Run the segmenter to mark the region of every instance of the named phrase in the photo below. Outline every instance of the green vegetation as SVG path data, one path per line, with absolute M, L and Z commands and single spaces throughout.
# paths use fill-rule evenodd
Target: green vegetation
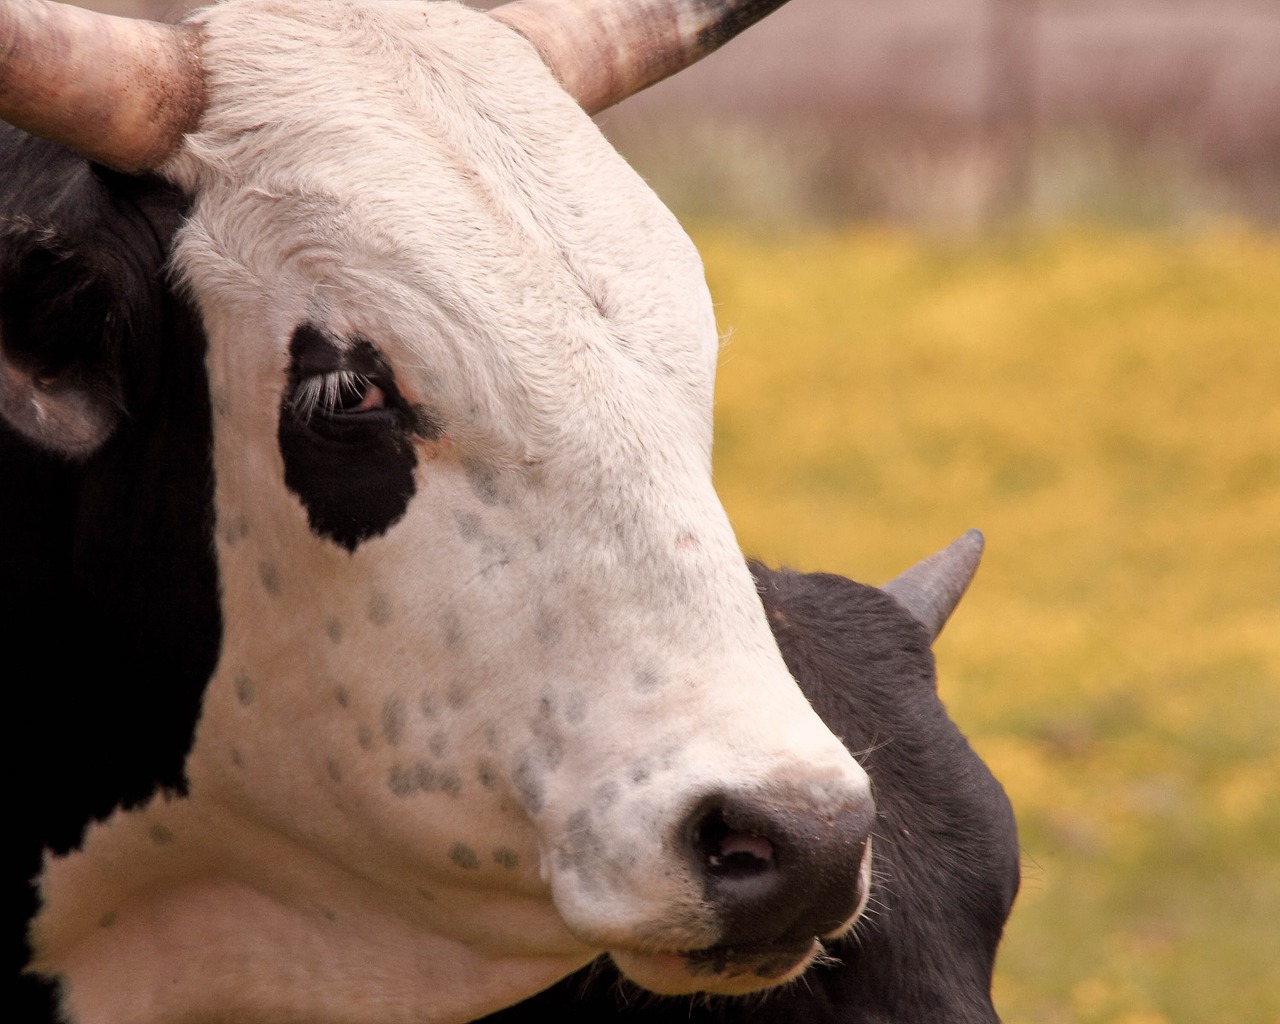
M 1148 235 L 1084 227 L 959 243 L 877 228 L 770 239 L 710 225 L 696 231 L 727 341 L 717 387 L 716 480 L 745 550 L 768 561 L 881 582 L 973 525 L 985 530 L 989 548 L 976 584 L 938 644 L 943 696 L 956 719 L 1005 785 L 1020 817 L 1025 881 L 998 966 L 997 1003 L 1007 1022 L 1139 1024 L 1277 1024 L 1280 1006 L 1275 957 L 1280 945 L 1280 237 L 1237 226 Z

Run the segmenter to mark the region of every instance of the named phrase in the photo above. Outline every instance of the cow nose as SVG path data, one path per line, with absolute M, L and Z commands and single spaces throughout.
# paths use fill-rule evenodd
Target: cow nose
M 696 867 L 703 879 L 705 900 L 716 909 L 723 926 L 719 945 L 736 948 L 801 945 L 836 932 L 850 919 L 862 899 L 859 889 L 862 861 L 875 814 L 870 795 L 833 809 L 815 807 L 806 800 L 764 799 L 720 793 L 702 800 L 690 817 L 686 835 Z

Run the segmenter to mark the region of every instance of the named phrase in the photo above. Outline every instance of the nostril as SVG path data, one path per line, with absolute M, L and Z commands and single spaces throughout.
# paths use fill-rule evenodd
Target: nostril
M 717 808 L 709 811 L 698 826 L 696 845 L 708 874 L 715 877 L 738 879 L 753 877 L 772 872 L 776 866 L 774 844 L 762 835 L 735 829 L 726 820 L 722 810 Z
M 717 945 L 731 948 L 792 947 L 838 932 L 855 913 L 862 896 L 860 878 L 874 807 L 869 799 L 855 799 L 835 806 L 815 804 L 809 795 L 774 791 L 767 794 L 745 792 L 708 794 L 693 810 L 683 831 L 686 854 L 703 885 L 703 899 L 719 918 L 722 935 Z

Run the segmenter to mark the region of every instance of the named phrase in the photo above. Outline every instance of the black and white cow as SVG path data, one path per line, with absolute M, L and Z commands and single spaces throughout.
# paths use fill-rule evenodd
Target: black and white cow
M 655 993 L 741 994 L 795 979 L 876 900 L 882 912 L 924 894 L 933 913 L 894 916 L 893 941 L 873 942 L 869 913 L 849 938 L 871 980 L 920 955 L 897 988 L 855 981 L 850 1004 L 878 1013 L 863 984 L 897 1006 L 985 1006 L 995 942 L 1013 896 L 1017 851 L 1004 797 L 936 704 L 927 646 L 972 573 L 971 543 L 891 588 L 932 628 L 924 631 L 889 598 L 844 582 L 749 573 L 709 484 L 709 418 L 717 335 L 695 252 L 666 212 L 603 142 L 580 106 L 595 110 L 715 45 L 775 4 L 520 2 L 491 17 L 450 4 L 232 0 L 178 29 L 121 23 L 28 0 L 0 1 L 0 114 L 134 176 L 7 130 L 0 138 L 0 355 L 7 639 L 39 666 L 22 689 L 24 739 L 43 768 L 20 787 L 21 891 L 34 971 L 60 983 L 62 1012 L 79 1024 L 187 1020 L 466 1021 L 534 994 L 606 951 L 625 976 Z M 852 699 L 825 667 L 806 678 L 805 646 L 905 656 L 904 699 L 876 683 Z M 902 779 L 901 798 L 875 808 L 853 748 L 887 780 Z M 771 593 L 817 586 L 829 622 Z M 64 67 L 126 74 L 126 81 L 73 81 Z M 637 57 L 627 36 L 673 38 Z

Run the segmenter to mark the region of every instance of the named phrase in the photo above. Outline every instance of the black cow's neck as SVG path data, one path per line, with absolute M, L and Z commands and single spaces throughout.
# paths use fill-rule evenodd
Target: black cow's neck
M 22 751 L 22 784 L 12 788 L 18 815 L 17 915 L 7 940 L 14 972 L 26 963 L 25 927 L 37 904 L 30 880 L 38 875 L 45 849 L 61 853 L 78 846 L 87 823 L 163 789 L 183 789 L 183 765 L 222 634 L 212 544 L 211 422 L 202 333 L 195 312 L 171 289 L 165 275 L 170 242 L 187 209 L 185 198 L 161 182 L 103 172 L 64 150 L 0 124 L 0 288 L 8 282 L 6 347 L 55 368 L 76 359 L 121 411 L 113 433 L 100 449 L 77 463 L 37 449 L 0 420 L 0 534 L 2 545 L 0 628 L 10 650 L 11 696 Z M 53 1021 L 50 991 L 28 977 L 18 985 L 15 1020 Z M 58 298 L 57 311 L 41 305 L 41 296 Z M 92 327 L 78 336 L 67 325 Z M 55 242 L 60 257 L 47 259 Z

